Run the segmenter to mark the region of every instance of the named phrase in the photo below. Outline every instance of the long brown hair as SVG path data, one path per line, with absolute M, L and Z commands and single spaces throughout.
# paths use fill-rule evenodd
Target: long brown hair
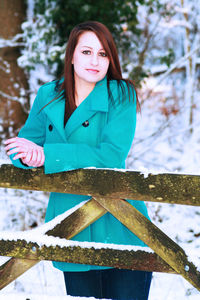
M 110 61 L 108 70 L 107 75 L 107 80 L 108 92 L 111 99 L 112 99 L 112 94 L 109 88 L 109 81 L 114 79 L 118 81 L 118 83 L 121 87 L 123 94 L 124 92 L 124 85 L 120 83 L 122 79 L 127 85 L 129 93 L 129 101 L 130 99 L 130 88 L 134 89 L 134 85 L 132 81 L 127 79 L 123 79 L 118 55 L 116 46 L 112 35 L 108 29 L 105 25 L 99 22 L 95 21 L 86 21 L 88 22 L 81 23 L 75 26 L 71 32 L 68 40 L 65 54 L 64 69 L 64 81 L 59 85 L 58 90 L 58 95 L 64 97 L 66 101 L 65 116 L 65 123 L 76 108 L 75 99 L 75 91 L 74 68 L 72 62 L 73 55 L 80 36 L 87 31 L 91 31 L 96 34 L 104 49 Z M 139 105 L 138 98 L 136 92 L 137 108 Z

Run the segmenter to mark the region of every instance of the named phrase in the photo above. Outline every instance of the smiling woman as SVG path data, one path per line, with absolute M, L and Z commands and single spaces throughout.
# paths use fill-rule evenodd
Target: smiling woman
M 121 69 L 116 47 L 111 34 L 106 26 L 98 22 L 90 21 L 77 25 L 71 32 L 66 48 L 64 74 L 60 79 L 43 85 L 39 90 L 28 118 L 18 137 L 6 141 L 6 149 L 13 163 L 17 167 L 25 169 L 44 165 L 45 174 L 67 171 L 85 167 L 108 168 L 125 168 L 125 161 L 133 141 L 136 123 L 136 110 L 138 103 L 136 91 L 132 82 L 122 78 Z M 148 272 L 127 270 L 88 265 L 53 262 L 54 266 L 64 272 L 67 294 L 74 296 L 84 296 L 108 299 L 138 299 L 147 300 L 148 296 L 152 274 Z M 88 241 L 108 243 L 137 245 L 147 247 L 144 243 L 117 220 L 111 214 L 107 213 L 72 239 L 79 241 Z M 78 204 L 82 201 L 92 199 L 87 195 L 56 193 L 51 193 L 46 214 L 46 222 Z M 144 215 L 149 218 L 144 201 L 127 200 Z
M 72 63 L 74 67 L 75 89 L 75 102 L 77 106 L 84 100 L 93 89 L 96 83 L 101 80 L 106 76 L 108 70 L 109 64 L 109 59 L 101 43 L 95 34 L 91 31 L 87 31 L 82 34 L 79 39 L 74 52 Z

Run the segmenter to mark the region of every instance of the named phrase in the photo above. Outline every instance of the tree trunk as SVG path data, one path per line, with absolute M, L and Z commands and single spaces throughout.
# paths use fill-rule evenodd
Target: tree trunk
M 2 138 L 13 136 L 18 132 L 18 130 L 24 123 L 27 117 L 27 113 L 23 110 L 23 103 L 28 106 L 27 92 L 28 88 L 27 78 L 23 70 L 17 64 L 17 59 L 20 54 L 20 46 L 12 42 L 13 37 L 20 33 L 21 29 L 21 24 L 25 18 L 26 14 L 25 0 L 1 0 L 0 3 L 0 79 L 0 129 L 0 142 Z
M 193 116 L 194 104 L 195 76 L 196 64 L 195 59 L 196 53 L 193 54 L 195 55 L 188 57 L 186 64 L 186 74 L 185 95 L 185 104 L 186 108 L 189 107 L 189 119 L 190 133 L 194 132 L 193 131 L 192 124 L 193 126 Z M 197 32 L 191 44 L 190 38 L 191 30 L 189 26 L 185 26 L 185 32 L 184 49 L 186 54 L 191 52 L 192 48 L 192 43 L 193 45 L 195 44 L 196 36 L 198 34 Z M 186 24 L 190 24 L 191 25 L 189 18 L 189 13 L 187 12 L 183 12 L 183 16 Z M 187 4 L 184 0 L 181 0 L 181 5 L 183 9 L 184 9 Z M 198 41 L 197 46 L 199 42 L 199 38 L 198 37 Z M 194 31 L 194 28 L 192 28 L 192 31 Z

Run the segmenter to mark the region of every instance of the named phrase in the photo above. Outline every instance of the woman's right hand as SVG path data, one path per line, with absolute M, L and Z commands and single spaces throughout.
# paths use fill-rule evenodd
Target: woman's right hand
M 5 151 L 6 149 L 8 155 L 10 155 L 16 153 L 12 160 L 21 159 L 23 163 L 29 166 L 35 167 L 39 167 L 44 165 L 45 158 L 44 151 L 43 147 L 40 146 L 24 138 L 14 137 L 16 138 L 12 138 L 5 141 L 5 146 L 6 144 Z

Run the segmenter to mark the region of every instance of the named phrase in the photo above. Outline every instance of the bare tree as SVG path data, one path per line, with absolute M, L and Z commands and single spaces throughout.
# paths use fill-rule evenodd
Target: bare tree
M 25 18 L 26 10 L 25 1 L 21 0 L 1 0 L 0 3 L 0 79 L 1 77 L 0 84 L 0 142 L 3 138 L 14 135 L 25 121 L 27 117 L 27 114 L 24 110 L 24 104 L 28 109 L 28 100 L 27 95 L 28 85 L 26 76 L 23 70 L 17 64 L 17 59 L 20 54 L 20 48 L 22 44 L 20 37 L 21 24 Z

